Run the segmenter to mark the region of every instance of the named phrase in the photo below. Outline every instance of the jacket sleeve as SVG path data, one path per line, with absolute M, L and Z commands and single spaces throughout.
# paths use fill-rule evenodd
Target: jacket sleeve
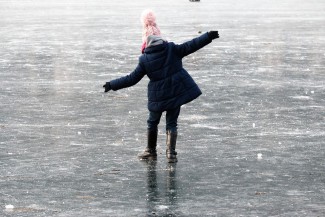
M 176 53 L 182 58 L 192 53 L 193 53 L 202 48 L 208 44 L 212 42 L 212 41 L 208 35 L 208 33 L 206 33 L 202 35 L 184 43 L 179 45 L 175 45 Z
M 146 73 L 144 69 L 140 63 L 139 63 L 135 70 L 133 72 L 126 76 L 110 81 L 111 88 L 115 91 L 120 89 L 125 88 L 132 86 L 136 84 L 143 78 Z

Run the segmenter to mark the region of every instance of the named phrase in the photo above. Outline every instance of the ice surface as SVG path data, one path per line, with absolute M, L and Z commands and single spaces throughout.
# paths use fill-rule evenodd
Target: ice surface
M 325 2 L 321 0 L 248 0 L 244 1 L 226 0 L 205 0 L 195 3 L 184 0 L 175 1 L 125 0 L 114 1 L 58 0 L 1 0 L 0 5 L 0 204 L 0 216 L 55 216 L 59 217 L 82 216 L 256 216 L 325 216 L 324 142 L 325 138 L 325 28 Z M 158 161 L 154 163 L 139 162 L 136 156 L 146 146 L 146 90 L 148 79 L 144 78 L 138 85 L 121 91 L 104 94 L 102 86 L 106 81 L 125 75 L 135 69 L 141 49 L 141 11 L 149 7 L 156 11 L 158 24 L 167 40 L 179 43 L 210 30 L 219 30 L 220 38 L 196 53 L 184 59 L 184 65 L 199 85 L 203 93 L 197 100 L 183 107 L 180 116 L 177 149 L 179 162 L 172 167 L 165 162 L 165 119 L 160 122 L 158 144 Z M 14 209 L 7 209 L 5 205 L 13 205 Z M 257 159 L 260 152 L 263 160 Z

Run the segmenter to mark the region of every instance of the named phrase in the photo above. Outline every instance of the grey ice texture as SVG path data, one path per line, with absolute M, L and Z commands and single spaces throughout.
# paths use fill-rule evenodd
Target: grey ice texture
M 0 0 L 0 216 L 78 217 L 125 216 L 245 216 L 325 216 L 325 125 L 325 27 L 325 1 L 321 0 L 203 0 L 199 2 L 184 0 L 120 0 L 116 1 L 90 0 Z M 157 163 L 140 162 L 136 157 L 146 146 L 147 101 L 146 97 L 147 77 L 132 88 L 104 94 L 102 86 L 105 82 L 129 73 L 136 67 L 141 48 L 141 12 L 149 7 L 154 10 L 164 38 L 179 44 L 210 30 L 218 30 L 221 37 L 208 46 L 184 59 L 184 66 L 202 89 L 203 95 L 182 108 L 179 120 L 179 136 L 177 147 L 179 162 L 175 165 L 167 165 L 165 157 L 165 122 L 163 118 L 159 127 L 158 150 L 159 154 Z

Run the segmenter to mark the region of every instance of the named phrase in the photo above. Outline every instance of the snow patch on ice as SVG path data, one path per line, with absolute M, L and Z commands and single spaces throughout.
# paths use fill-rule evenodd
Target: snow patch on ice
M 72 141 L 71 143 L 70 141 L 70 145 L 73 146 L 90 146 L 90 144 L 86 144 L 78 143 Z
M 258 153 L 257 155 L 257 159 L 260 160 L 262 159 L 262 153 Z
M 14 206 L 10 204 L 6 205 L 5 204 L 5 208 L 6 210 L 10 210 L 14 209 Z
M 305 193 L 301 191 L 295 190 L 289 190 L 288 192 L 287 190 L 287 195 L 292 196 L 300 196 L 305 195 Z
M 204 128 L 216 130 L 221 128 L 219 127 L 206 124 L 191 124 L 193 125 L 189 125 L 195 128 Z
M 197 120 L 195 121 L 200 120 L 204 120 L 208 119 L 208 117 L 203 115 L 189 115 L 185 117 L 180 118 L 183 120 Z
M 161 205 L 157 206 L 158 211 L 159 210 L 163 210 L 168 209 L 168 206 L 164 205 Z
M 301 100 L 310 100 L 313 99 L 309 96 L 291 96 L 291 98 Z

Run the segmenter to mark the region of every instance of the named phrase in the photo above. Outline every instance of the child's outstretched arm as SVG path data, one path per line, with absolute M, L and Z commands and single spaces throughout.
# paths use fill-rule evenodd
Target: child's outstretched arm
M 128 75 L 111 81 L 106 83 L 103 87 L 104 89 L 105 87 L 105 92 L 112 90 L 116 91 L 117 90 L 135 85 L 137 83 L 143 78 L 146 73 L 144 69 L 141 65 L 140 63 L 139 63 L 135 70 L 131 73 Z
M 219 36 L 218 31 L 211 31 L 184 43 L 179 45 L 175 45 L 176 51 L 180 57 L 184 57 L 190 54 L 195 52 L 210 43 L 215 39 L 220 37 Z

